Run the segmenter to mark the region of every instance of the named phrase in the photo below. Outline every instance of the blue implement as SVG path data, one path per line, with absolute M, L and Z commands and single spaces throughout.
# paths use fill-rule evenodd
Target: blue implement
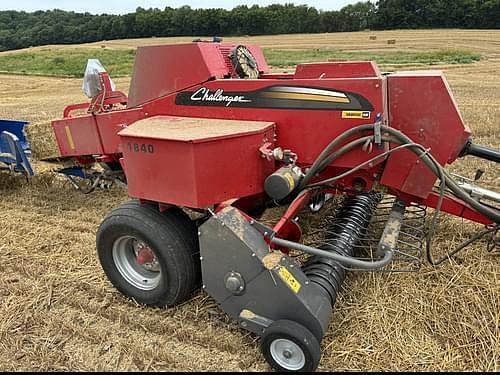
M 24 121 L 6 120 L 0 120 L 0 166 L 5 165 L 8 169 L 23 173 L 30 176 L 35 175 L 29 160 L 31 156 L 31 151 L 23 128 L 29 123 Z

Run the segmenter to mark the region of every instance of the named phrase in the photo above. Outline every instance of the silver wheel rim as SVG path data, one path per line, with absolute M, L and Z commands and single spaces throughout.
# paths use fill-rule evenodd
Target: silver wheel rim
M 271 343 L 270 348 L 270 353 L 275 362 L 280 366 L 285 369 L 291 371 L 296 371 L 302 369 L 305 365 L 305 356 L 303 351 L 297 344 L 290 340 L 286 339 L 276 339 Z
M 144 291 L 150 291 L 154 289 L 159 285 L 162 275 L 161 268 L 155 253 L 145 242 L 132 236 L 122 236 L 114 242 L 112 251 L 113 259 L 115 265 L 120 274 L 128 283 L 137 288 Z M 149 257 L 146 262 L 141 262 L 141 255 L 144 259 L 144 253 Z

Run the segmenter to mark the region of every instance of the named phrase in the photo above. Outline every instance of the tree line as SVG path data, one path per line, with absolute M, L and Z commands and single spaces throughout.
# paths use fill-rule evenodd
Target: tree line
M 306 5 L 280 4 L 265 6 L 238 6 L 230 10 L 220 9 L 193 9 L 187 5 L 178 8 L 150 9 L 137 8 L 135 12 L 123 15 L 79 13 L 58 10 L 29 12 L 9 11 L 0 11 L 0 50 L 8 50 L 48 44 L 69 44 L 128 38 L 182 36 L 231 36 L 300 33 L 311 33 L 357 31 L 370 29 L 441 28 L 500 28 L 500 0 L 380 0 L 376 2 L 364 1 L 346 6 L 337 11 L 323 11 Z

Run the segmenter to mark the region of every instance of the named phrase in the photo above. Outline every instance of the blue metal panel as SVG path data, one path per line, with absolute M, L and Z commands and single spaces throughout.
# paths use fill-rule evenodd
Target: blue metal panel
M 0 132 L 6 131 L 16 135 L 23 150 L 29 150 L 29 145 L 24 131 L 24 127 L 29 123 L 25 121 L 11 120 L 6 120 L 0 119 Z
M 24 130 L 24 126 L 29 122 L 10 120 L 0 120 L 0 162 L 10 167 L 14 166 L 14 170 L 27 174 L 31 176 L 34 174 L 28 158 L 31 156 L 31 152 Z

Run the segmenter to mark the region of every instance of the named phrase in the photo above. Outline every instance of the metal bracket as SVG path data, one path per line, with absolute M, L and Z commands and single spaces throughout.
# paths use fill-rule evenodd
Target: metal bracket
M 273 154 L 273 149 L 270 148 L 274 145 L 270 142 L 265 142 L 259 149 L 260 154 L 261 152 L 261 157 L 264 158 L 268 160 L 274 160 L 275 158 Z
M 406 207 L 404 201 L 396 200 L 393 206 L 379 242 L 379 245 L 377 249 L 377 256 L 382 257 L 388 250 L 393 252 L 397 250 L 397 244 L 403 220 Z
M 273 320 L 264 317 L 256 314 L 249 310 L 244 309 L 240 312 L 239 319 L 239 323 L 241 327 L 250 331 L 255 332 L 262 332 L 273 323 Z
M 379 112 L 376 116 L 376 119 L 374 125 L 374 143 L 381 147 L 382 144 L 382 136 L 381 132 L 382 120 L 382 116 Z
M 273 229 L 255 220 L 251 220 L 250 223 L 254 228 L 266 238 L 272 238 L 276 234 L 274 230 L 273 232 Z

